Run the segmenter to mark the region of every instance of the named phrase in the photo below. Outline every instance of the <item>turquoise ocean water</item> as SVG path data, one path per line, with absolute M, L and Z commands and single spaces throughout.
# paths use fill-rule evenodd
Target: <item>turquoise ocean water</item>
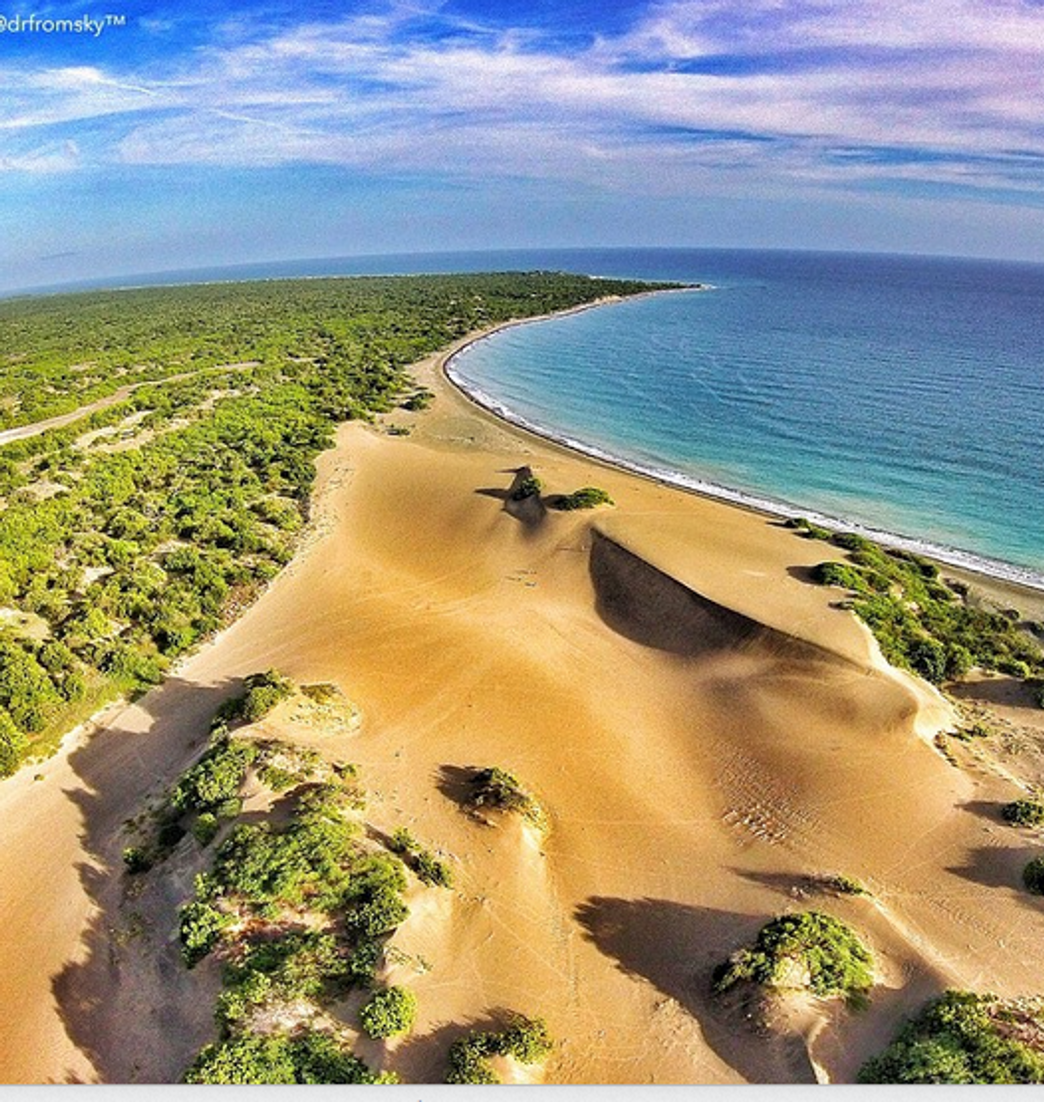
M 869 256 L 671 250 L 588 256 L 586 271 L 702 281 L 713 289 L 655 296 L 509 329 L 475 344 L 454 359 L 450 372 L 479 400 L 521 423 L 672 482 L 779 511 L 832 521 L 952 561 L 1044 588 L 1044 267 L 971 261 Z
M 478 343 L 452 362 L 454 376 L 481 401 L 518 422 L 680 484 L 787 513 L 828 519 L 952 561 L 1044 587 L 1044 266 L 955 259 L 730 250 L 614 249 L 422 254 L 289 261 L 99 280 L 89 286 L 366 274 L 545 269 L 712 284 L 712 291 L 657 296 L 518 327 Z

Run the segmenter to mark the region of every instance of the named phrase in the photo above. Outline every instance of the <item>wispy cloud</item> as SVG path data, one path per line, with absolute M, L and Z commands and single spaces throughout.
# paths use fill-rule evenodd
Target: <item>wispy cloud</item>
M 9 67 L 0 71 L 0 169 L 26 171 L 26 162 L 4 151 L 4 134 L 34 132 L 60 127 L 94 124 L 76 163 L 254 165 L 328 163 L 371 174 L 420 172 L 464 180 L 523 176 L 535 180 L 572 181 L 639 194 L 682 194 L 688 189 L 847 188 L 932 181 L 986 196 L 999 188 L 1037 203 L 1044 194 L 1044 7 L 1029 0 L 732 0 L 668 0 L 651 5 L 625 29 L 562 52 L 559 34 L 452 16 L 440 3 L 400 3 L 344 19 L 276 26 L 242 15 L 216 29 L 209 44 L 163 60 L 102 66 Z

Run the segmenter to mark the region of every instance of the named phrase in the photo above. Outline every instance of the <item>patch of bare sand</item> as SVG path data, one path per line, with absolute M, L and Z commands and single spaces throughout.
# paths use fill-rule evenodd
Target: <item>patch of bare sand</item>
M 332 680 L 360 707 L 361 727 L 345 733 L 346 757 L 361 763 L 373 821 L 384 831 L 403 825 L 453 859 L 455 889 L 423 904 L 394 942 L 421 1002 L 414 1036 L 388 1049 L 385 1062 L 411 1079 L 438 1078 L 449 1043 L 466 1029 L 494 1023 L 505 1008 L 546 1016 L 559 1045 L 545 1069 L 548 1082 L 733 1082 L 815 1077 L 846 1079 L 926 996 L 951 983 L 1022 995 L 1040 988 L 1041 911 L 1017 890 L 1012 840 L 979 813 L 976 779 L 948 765 L 916 732 L 946 718 L 942 700 L 882 666 L 867 635 L 805 572 L 827 552 L 761 517 L 636 478 L 523 435 L 482 414 L 440 381 L 433 361 L 420 375 L 438 398 L 405 439 L 350 425 L 320 462 L 323 490 L 312 544 L 236 625 L 82 748 L 48 764 L 41 786 L 19 777 L 0 790 L 0 813 L 10 832 L 0 863 L 4 891 L 0 981 L 3 1015 L 0 1070 L 7 1079 L 174 1077 L 209 1031 L 210 1002 L 193 978 L 159 963 L 154 977 L 124 973 L 110 933 L 126 912 L 119 885 L 119 826 L 159 778 L 172 776 L 197 752 L 211 712 L 244 674 L 275 665 L 301 683 Z M 710 970 L 778 911 L 821 905 L 865 930 L 886 976 L 866 1014 L 832 1013 L 825 1025 L 803 1032 L 798 1062 L 746 1035 L 707 996 Z M 460 810 L 460 770 L 495 763 L 516 772 L 550 813 L 551 833 L 538 842 L 512 826 L 486 827 Z M 531 464 L 552 492 L 599 484 L 618 502 L 614 511 L 519 518 L 504 510 L 506 490 L 520 465 Z M 809 872 L 857 876 L 874 891 L 874 901 L 802 897 Z M 170 929 L 154 932 L 157 963 L 173 954 Z

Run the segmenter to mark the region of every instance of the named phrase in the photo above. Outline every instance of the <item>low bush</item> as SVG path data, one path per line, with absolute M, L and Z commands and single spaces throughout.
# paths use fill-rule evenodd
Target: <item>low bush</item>
M 245 690 L 242 695 L 225 701 L 218 710 L 215 716 L 215 726 L 241 721 L 249 724 L 258 722 L 280 702 L 293 692 L 293 682 L 274 669 L 253 674 L 245 679 Z
M 208 812 L 203 812 L 197 818 L 192 827 L 192 834 L 202 847 L 209 845 L 219 831 L 220 821 L 215 814 Z
M 402 408 L 409 411 L 422 411 L 429 408 L 434 398 L 434 394 L 426 389 L 422 389 L 411 395 L 402 402 Z
M 541 480 L 534 476 L 530 475 L 521 479 L 511 494 L 512 500 L 521 501 L 531 497 L 539 496 L 543 488 L 543 484 Z
M 275 706 L 292 693 L 293 683 L 273 669 L 262 673 L 252 675 L 246 679 L 246 692 L 240 705 L 240 716 L 247 723 L 256 723 L 271 711 Z
M 1044 857 L 1038 857 L 1031 860 L 1025 867 L 1023 871 L 1023 883 L 1028 891 L 1036 895 L 1044 895 Z
M 409 1032 L 415 1021 L 417 1009 L 417 1000 L 415 994 L 407 988 L 393 986 L 376 990 L 360 1012 L 360 1021 L 365 1032 L 372 1038 L 383 1039 Z
M 208 811 L 214 813 L 229 801 L 237 798 L 248 766 L 256 756 L 256 746 L 228 738 L 218 740 L 198 761 L 182 775 L 171 793 L 170 803 L 177 812 Z
M 833 874 L 822 878 L 820 882 L 824 888 L 842 895 L 870 895 L 868 889 L 857 879 L 841 874 Z
M 1005 804 L 1001 809 L 1001 814 L 1005 821 L 1013 825 L 1028 827 L 1034 827 L 1044 824 L 1044 802 L 1036 799 L 1020 799 Z
M 613 498 L 603 489 L 591 486 L 585 486 L 567 495 L 559 496 L 549 503 L 556 509 L 564 511 L 571 511 L 594 508 L 600 505 L 614 505 Z
M 389 849 L 403 857 L 404 861 L 424 884 L 447 887 L 452 887 L 452 871 L 447 863 L 438 858 L 421 844 L 419 840 L 405 827 L 399 827 L 393 834 L 388 844 Z
M 446 862 L 434 856 L 430 851 L 422 850 L 414 855 L 411 865 L 412 869 L 420 880 L 427 885 L 448 888 L 452 887 L 453 881 L 452 869 Z
M 491 1057 L 498 1056 L 510 1057 L 523 1064 L 533 1064 L 546 1059 L 554 1045 L 545 1021 L 541 1018 L 531 1019 L 519 1014 L 513 1014 L 504 1030 L 497 1032 L 474 1031 L 454 1042 L 449 1051 L 446 1082 L 452 1084 L 494 1084 L 500 1081 L 489 1062 Z
M 125 847 L 122 853 L 122 859 L 127 872 L 131 874 L 139 874 L 149 871 L 153 864 L 153 857 L 147 848 L 137 846 Z
M 499 1050 L 502 1054 L 510 1056 L 523 1064 L 534 1064 L 547 1058 L 553 1047 L 553 1041 L 545 1021 L 541 1018 L 532 1019 L 519 1015 L 513 1015 L 507 1028 L 499 1034 Z
M 743 980 L 771 988 L 805 987 L 818 996 L 841 995 L 851 1000 L 863 998 L 873 985 L 873 959 L 869 951 L 847 925 L 832 916 L 818 911 L 777 917 L 759 930 L 753 948 L 740 950 L 716 970 L 713 989 L 720 994 Z
M 901 550 L 881 548 L 863 537 L 842 533 L 833 537 L 831 541 L 849 551 L 849 562 L 824 562 L 813 568 L 813 578 L 821 584 L 842 588 L 852 593 L 851 608 L 872 630 L 888 663 L 910 670 L 935 684 L 964 676 L 975 666 L 1031 680 L 1044 674 L 1044 653 L 1038 641 L 1003 612 L 992 612 L 969 603 L 966 590 L 941 580 L 935 563 Z
M 291 932 L 273 940 L 259 940 L 241 945 L 235 959 L 226 969 L 225 980 L 226 987 L 219 1000 L 217 1018 L 226 1029 L 241 1021 L 255 1008 L 273 999 L 290 1000 L 319 1000 L 339 994 L 347 985 L 348 969 L 348 951 L 344 943 L 330 933 L 309 930 Z
M 481 769 L 474 775 L 471 785 L 471 802 L 477 807 L 489 807 L 508 812 L 517 812 L 536 825 L 545 826 L 546 820 L 543 811 L 536 799 L 524 788 L 519 780 L 511 773 L 498 767 L 494 766 Z
M 1005 1001 L 993 996 L 951 990 L 929 1004 L 905 1026 L 884 1052 L 868 1061 L 859 1072 L 858 1082 L 868 1084 L 1031 1084 L 1044 1082 L 1044 1056 L 1038 1046 L 1043 1032 L 1039 1001 Z M 1037 1045 L 1026 1044 L 1026 1039 L 1036 1039 Z
M 454 1041 L 449 1050 L 446 1083 L 457 1085 L 488 1085 L 501 1082 L 490 1065 L 489 1057 L 497 1054 L 491 1042 L 492 1034 L 482 1033 L 473 1033 Z
M 182 956 L 187 966 L 191 968 L 210 953 L 220 940 L 223 933 L 232 922 L 232 917 L 209 903 L 200 901 L 192 901 L 182 907 L 179 914 L 179 937 L 182 948 Z
M 310 1030 L 292 1037 L 285 1034 L 244 1032 L 205 1047 L 185 1075 L 185 1082 L 191 1084 L 232 1085 L 323 1084 L 351 1084 L 355 1085 L 398 1082 L 392 1073 L 374 1073 L 340 1041 L 328 1032 Z

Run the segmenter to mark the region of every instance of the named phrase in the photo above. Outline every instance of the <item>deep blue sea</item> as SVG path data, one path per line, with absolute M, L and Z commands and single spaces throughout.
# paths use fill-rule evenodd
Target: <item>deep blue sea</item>
M 871 255 L 706 250 L 622 249 L 431 254 L 295 261 L 100 281 L 110 285 L 323 275 L 546 268 L 613 276 L 683 280 L 712 285 L 707 291 L 654 296 L 509 329 L 472 346 L 452 363 L 456 378 L 488 404 L 521 422 L 672 481 L 788 513 L 833 520 L 957 562 L 1044 586 L 1044 266 L 987 261 Z

